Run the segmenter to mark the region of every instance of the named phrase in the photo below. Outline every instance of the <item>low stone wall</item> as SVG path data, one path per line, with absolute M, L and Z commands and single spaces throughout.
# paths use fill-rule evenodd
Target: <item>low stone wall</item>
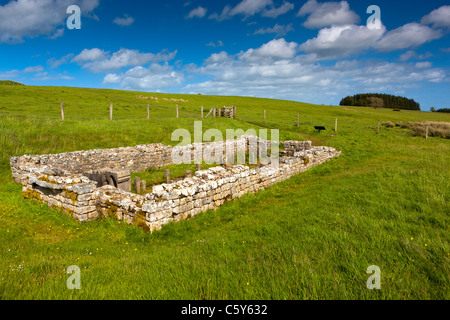
M 333 158 L 340 155 L 339 151 L 329 147 L 311 147 L 311 142 L 286 141 L 281 143 L 284 150 L 280 152 L 279 167 L 273 167 L 269 165 L 251 168 L 245 165 L 221 166 L 195 172 L 194 176 L 173 183 L 154 186 L 152 192 L 145 195 L 137 195 L 110 185 L 98 186 L 98 182 L 90 179 L 82 173 L 88 170 L 95 171 L 97 166 L 124 169 L 140 171 L 152 166 L 160 167 L 173 162 L 165 157 L 173 151 L 172 147 L 163 146 L 159 144 L 129 148 L 84 151 L 55 155 L 12 157 L 11 164 L 14 180 L 23 185 L 23 195 L 27 198 L 33 198 L 47 204 L 51 207 L 60 209 L 80 221 L 91 221 L 101 216 L 117 218 L 150 231 L 158 230 L 165 224 L 190 218 L 202 212 L 220 207 L 223 203 L 240 197 L 250 192 L 254 193 Z M 252 142 L 262 142 L 267 148 L 272 142 L 252 137 L 242 137 L 238 139 L 219 143 L 234 146 L 235 150 L 243 144 L 248 147 Z M 202 151 L 217 146 L 215 142 L 202 144 Z M 190 145 L 177 150 L 194 151 L 195 145 Z M 155 160 L 156 156 L 151 154 L 151 150 L 155 151 L 160 160 Z M 227 157 L 224 151 L 221 157 Z
M 41 169 L 58 170 L 60 175 L 66 175 L 75 174 L 98 170 L 103 168 L 116 169 L 128 169 L 135 172 L 144 170 L 150 167 L 159 168 L 171 164 L 172 146 L 166 146 L 158 143 L 158 144 L 141 145 L 133 147 L 109 149 L 99 149 L 84 151 L 79 151 L 59 154 L 41 155 L 25 155 L 21 157 L 13 157 L 10 159 L 13 177 L 17 182 L 20 176 L 24 171 L 29 172 L 31 167 L 32 170 Z
M 72 216 L 79 221 L 95 220 L 98 216 L 98 211 L 96 206 L 98 202 L 97 194 L 93 194 L 97 188 L 96 184 L 85 177 L 79 176 L 70 178 L 56 177 L 47 175 L 43 175 L 39 177 L 30 175 L 26 180 L 22 190 L 24 197 L 38 200 L 42 203 L 47 203 L 50 207 L 59 209 Z

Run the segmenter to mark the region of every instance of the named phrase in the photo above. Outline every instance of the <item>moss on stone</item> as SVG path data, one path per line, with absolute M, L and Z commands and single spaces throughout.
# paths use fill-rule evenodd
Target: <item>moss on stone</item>
M 307 156 L 304 160 L 304 164 L 305 166 L 309 164 L 310 162 L 310 158 L 308 157 Z
M 105 209 L 109 217 L 117 218 L 117 214 L 119 207 L 115 205 L 108 199 L 105 203 L 107 207 Z
M 137 216 L 133 218 L 132 224 L 135 226 L 140 228 L 147 232 L 151 230 L 150 229 L 146 222 L 145 215 L 146 214 L 142 211 L 140 210 L 136 212 L 136 214 Z
M 64 190 L 66 197 L 72 200 L 72 204 L 74 204 L 75 205 L 78 201 L 78 195 L 72 191 L 65 189 Z
M 29 199 L 37 200 L 38 201 L 42 204 L 43 202 L 41 194 L 34 190 L 30 189 L 26 189 L 26 191 L 22 192 L 24 198 Z
M 58 185 L 59 184 L 58 182 L 49 180 L 49 176 L 47 175 L 43 175 L 45 176 L 42 176 L 37 180 L 45 182 L 52 184 Z

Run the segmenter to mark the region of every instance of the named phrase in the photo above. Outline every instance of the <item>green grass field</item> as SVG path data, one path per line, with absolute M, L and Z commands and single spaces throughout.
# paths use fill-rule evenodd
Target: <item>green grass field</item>
M 267 99 L 194 95 L 176 95 L 58 87 L 0 86 L 0 299 L 450 299 L 449 281 L 450 145 L 449 139 L 414 137 L 408 129 L 382 127 L 380 136 L 376 134 L 377 121 L 450 121 L 450 115 L 412 111 L 395 112 L 389 109 L 376 110 L 367 108 L 326 106 Z M 81 224 L 60 212 L 21 197 L 21 187 L 12 181 L 8 157 L 29 154 L 57 153 L 96 148 L 113 148 L 160 142 L 175 145 L 170 139 L 173 129 L 185 128 L 193 132 L 193 122 L 200 119 L 200 105 L 208 111 L 211 106 L 237 105 L 237 120 L 209 118 L 203 120 L 203 128 L 233 129 L 268 128 L 280 129 L 280 139 L 312 140 L 315 145 L 327 145 L 342 151 L 342 156 L 254 195 L 250 194 L 189 220 L 167 225 L 153 235 L 110 219 Z M 70 290 L 65 286 L 69 275 L 64 272 L 71 264 L 81 267 L 81 290 Z M 367 269 L 372 264 L 381 268 L 381 290 L 367 290 Z M 189 102 L 157 101 L 135 98 L 139 95 L 183 99 Z M 65 122 L 60 120 L 60 101 L 65 103 Z M 109 122 L 109 103 L 114 103 L 114 120 Z M 328 131 L 315 132 L 313 125 L 324 125 Z M 175 103 L 179 105 L 180 119 L 175 118 Z M 150 103 L 150 120 L 146 119 L 146 104 Z M 295 127 L 297 111 L 300 113 L 300 127 Z M 338 117 L 338 133 L 332 130 Z M 262 121 L 265 108 L 268 121 Z

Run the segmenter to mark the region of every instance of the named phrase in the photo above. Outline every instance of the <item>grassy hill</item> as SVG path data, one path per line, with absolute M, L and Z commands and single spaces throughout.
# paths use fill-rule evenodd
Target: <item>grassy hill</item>
M 448 167 L 450 156 L 450 141 L 440 138 L 426 139 L 412 135 L 410 129 L 382 127 L 380 136 L 375 133 L 378 120 L 395 122 L 422 121 L 450 122 L 449 114 L 352 107 L 323 106 L 287 101 L 256 98 L 166 94 L 58 87 L 4 86 L 0 90 L 0 283 L 0 299 L 449 299 L 449 251 L 450 174 Z M 12 181 L 8 158 L 14 155 L 56 153 L 96 148 L 120 147 L 159 142 L 175 145 L 169 139 L 174 128 L 185 128 L 193 132 L 193 122 L 200 119 L 200 105 L 208 111 L 211 106 L 237 105 L 237 120 L 209 118 L 203 120 L 203 130 L 218 128 L 225 134 L 225 129 L 272 128 L 280 129 L 280 139 L 312 140 L 314 144 L 332 146 L 344 152 L 341 157 L 258 193 L 227 203 L 215 212 L 209 211 L 190 220 L 165 226 L 161 231 L 152 234 L 108 219 L 82 224 L 46 206 L 22 198 L 21 187 Z M 81 267 L 82 290 L 71 291 L 65 286 L 68 276 L 65 271 L 71 264 Z M 371 264 L 381 268 L 382 290 L 367 290 L 367 270 Z M 60 101 L 65 103 L 65 122 L 60 120 Z M 114 121 L 109 121 L 109 103 L 114 103 Z M 314 131 L 313 125 L 323 125 L 328 129 L 319 133 Z M 175 119 L 175 104 L 179 105 L 180 119 Z M 150 104 L 150 120 L 146 119 L 146 104 Z M 297 111 L 300 115 L 300 127 L 295 127 Z M 338 133 L 332 130 L 338 117 Z M 187 100 L 178 102 L 161 98 Z M 159 99 L 142 99 L 140 95 Z M 266 123 L 262 120 L 266 109 Z
M 23 86 L 23 84 L 13 81 L 9 80 L 0 80 L 0 85 L 19 85 Z

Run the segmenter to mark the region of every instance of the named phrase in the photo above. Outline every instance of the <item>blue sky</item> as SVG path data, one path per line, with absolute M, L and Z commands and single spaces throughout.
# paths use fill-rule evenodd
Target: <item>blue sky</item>
M 337 104 L 344 96 L 368 92 L 379 92 L 404 96 L 414 99 L 421 104 L 422 109 L 450 107 L 450 6 L 447 0 L 418 1 L 352 0 L 342 1 L 308 0 L 236 0 L 232 1 L 206 0 L 143 1 L 87 0 L 0 0 L 0 79 L 14 80 L 30 85 L 42 85 L 105 88 L 156 92 L 253 96 L 284 99 L 321 104 Z M 66 12 L 69 5 L 78 5 L 81 10 L 81 29 L 67 29 L 66 21 L 70 15 Z M 369 5 L 377 5 L 381 12 L 381 21 L 375 29 L 367 25 Z

